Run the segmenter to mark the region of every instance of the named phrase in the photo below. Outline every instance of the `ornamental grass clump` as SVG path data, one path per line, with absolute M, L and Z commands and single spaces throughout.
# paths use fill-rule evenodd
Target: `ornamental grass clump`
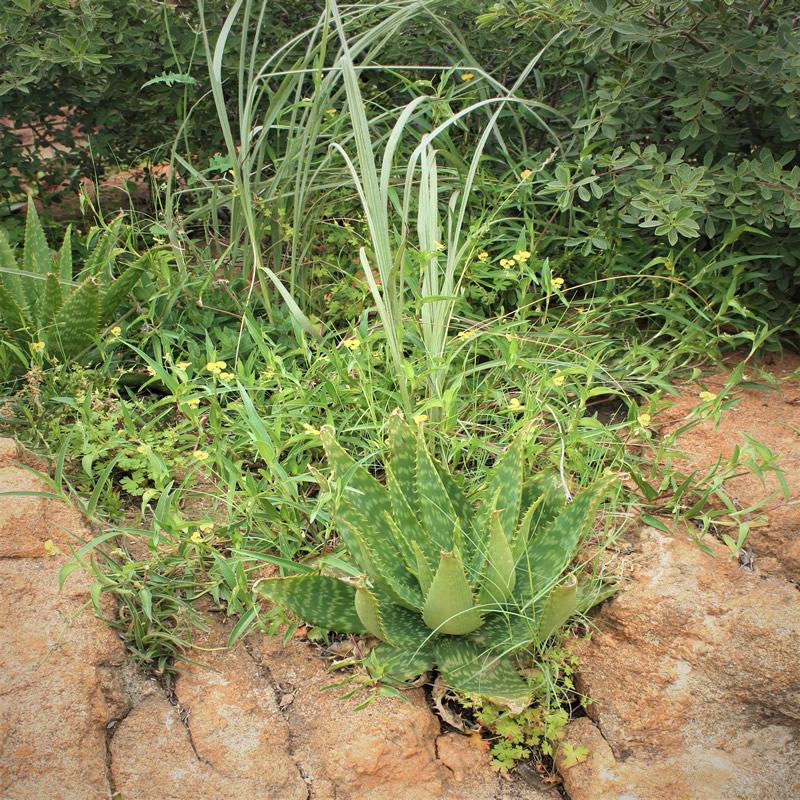
M 421 426 L 413 430 L 396 410 L 390 417 L 388 429 L 389 456 L 383 485 L 339 446 L 329 426 L 320 432 L 339 499 L 335 517 L 340 536 L 360 576 L 309 574 L 262 580 L 258 590 L 305 621 L 326 630 L 376 636 L 381 643 L 373 653 L 395 679 L 406 680 L 435 668 L 450 688 L 467 695 L 479 696 L 518 712 L 530 704 L 536 685 L 522 675 L 520 655 L 540 649 L 575 611 L 579 595 L 578 579 L 567 570 L 611 480 L 600 481 L 567 504 L 557 472 L 542 471 L 524 480 L 523 446 L 528 428 L 519 433 L 472 499 L 467 496 L 453 476 L 429 453 Z

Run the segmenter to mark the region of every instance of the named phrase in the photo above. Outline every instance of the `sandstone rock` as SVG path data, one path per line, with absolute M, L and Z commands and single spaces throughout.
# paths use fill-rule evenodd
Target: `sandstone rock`
M 739 397 L 738 403 L 724 412 L 719 426 L 715 428 L 712 420 L 703 421 L 684 434 L 678 442 L 678 449 L 686 455 L 685 464 L 675 461 L 687 474 L 696 467 L 710 468 L 721 455 L 727 460 L 735 446 L 746 447 L 745 433 L 768 446 L 777 457 L 777 464 L 784 469 L 789 487 L 796 487 L 800 478 L 800 435 L 793 429 L 800 429 L 800 388 L 795 380 L 782 381 L 800 368 L 800 355 L 786 352 L 780 360 L 772 356 L 765 365 L 778 383 L 778 389 L 774 389 L 756 373 L 749 377 L 763 385 L 765 389 L 736 389 L 727 397 Z M 800 505 L 789 505 L 780 494 L 769 503 L 769 523 L 765 526 L 752 528 L 746 547 L 752 550 L 762 571 L 800 581 Z M 779 489 L 780 485 L 773 472 L 765 473 L 765 487 L 754 473 L 745 473 L 727 483 L 727 488 L 741 508 L 749 507 Z M 671 431 L 683 424 L 690 412 L 700 401 L 698 394 L 702 387 L 694 385 L 681 386 L 681 395 L 675 405 L 657 417 L 659 425 L 656 430 Z M 704 378 L 703 383 L 714 393 L 722 392 L 729 373 L 725 372 Z
M 715 800 L 720 797 L 771 800 L 800 796 L 800 663 L 797 658 L 800 629 L 800 594 L 790 582 L 748 572 L 726 558 L 727 548 L 711 540 L 716 560 L 702 553 L 693 543 L 645 528 L 638 548 L 645 553 L 635 571 L 635 585 L 605 606 L 596 621 L 598 629 L 589 642 L 579 643 L 579 688 L 595 700 L 588 710 L 600 730 L 581 719 L 569 726 L 568 738 L 594 751 L 588 762 L 564 771 L 565 787 L 573 800 L 649 800 Z

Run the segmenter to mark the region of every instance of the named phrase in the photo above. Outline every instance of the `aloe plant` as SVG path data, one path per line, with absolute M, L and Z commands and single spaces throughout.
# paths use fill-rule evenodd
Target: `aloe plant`
M 523 480 L 525 431 L 521 432 L 492 470 L 479 493 L 480 501 L 475 508 L 454 477 L 431 456 L 421 430 L 414 431 L 397 411 L 390 416 L 388 438 L 389 456 L 383 485 L 339 446 L 330 427 L 321 429 L 322 442 L 338 489 L 337 528 L 360 577 L 308 574 L 261 580 L 257 590 L 305 621 L 327 630 L 373 635 L 382 641 L 374 655 L 390 665 L 390 674 L 403 681 L 435 667 L 451 688 L 468 695 L 479 695 L 518 713 L 532 701 L 533 683 L 522 677 L 514 654 L 541 645 L 562 626 L 577 607 L 578 579 L 566 573 L 582 538 L 591 523 L 611 479 L 602 480 L 567 504 L 558 474 L 545 471 Z
M 73 279 L 71 228 L 67 228 L 62 245 L 57 253 L 51 253 L 33 202 L 29 200 L 22 260 L 19 264 L 4 234 L 0 230 L 0 342 L 6 340 L 24 354 L 32 343 L 42 342 L 48 353 L 66 361 L 73 359 L 92 345 L 100 328 L 110 323 L 119 304 L 134 287 L 145 270 L 147 255 L 141 256 L 128 266 L 114 279 L 109 268 L 116 258 L 115 246 L 122 220 L 117 220 L 100 238 L 81 271 L 83 279 L 76 283 Z

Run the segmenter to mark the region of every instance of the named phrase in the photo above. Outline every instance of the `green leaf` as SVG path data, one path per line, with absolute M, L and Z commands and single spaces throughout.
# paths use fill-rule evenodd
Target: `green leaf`
M 4 326 L 19 345 L 26 345 L 30 340 L 30 331 L 29 322 L 14 298 L 4 287 L 0 286 L 0 320 L 2 320 Z
M 490 529 L 486 553 L 486 560 L 478 597 L 479 606 L 490 604 L 500 604 L 510 596 L 514 587 L 516 574 L 516 563 L 507 536 L 500 523 L 500 513 L 498 510 L 491 518 L 489 525 Z
M 418 676 L 433 669 L 435 665 L 433 650 L 431 643 L 415 647 L 400 648 L 392 647 L 385 643 L 381 643 L 378 647 L 373 650 L 371 655 L 378 665 L 388 667 L 388 675 L 399 681 L 407 681 L 412 680 Z
M 55 273 L 50 273 L 46 278 L 44 292 L 39 305 L 37 325 L 41 335 L 46 332 L 63 303 L 61 284 Z
M 465 574 L 463 565 L 458 556 L 452 553 L 442 552 L 439 565 L 426 598 L 423 613 L 423 620 L 428 627 L 441 634 L 459 635 L 468 633 L 480 627 L 482 620 L 480 612 L 475 608 L 472 590 Z
M 148 255 L 144 255 L 138 259 L 120 274 L 111 284 L 103 296 L 100 309 L 100 325 L 106 325 L 110 323 L 118 306 L 131 292 L 146 271 Z
M 415 518 L 419 518 L 419 509 L 416 491 L 416 460 L 417 438 L 415 433 L 412 429 L 404 420 L 400 411 L 397 409 L 389 416 L 388 437 L 390 458 L 389 462 L 395 485 L 389 489 L 395 492 L 399 492 L 408 507 Z M 403 505 L 397 496 L 393 493 L 393 506 L 396 501 L 398 506 L 402 509 Z
M 282 578 L 272 578 L 259 581 L 255 586 L 256 590 L 280 606 L 287 609 L 300 619 L 321 629 L 345 633 L 365 634 L 367 631 L 357 614 L 355 604 L 356 588 L 353 584 L 334 577 L 322 575 L 301 575 Z
M 532 697 L 532 687 L 518 673 L 512 656 L 493 655 L 485 651 L 476 643 L 467 639 L 452 639 L 446 637 L 433 642 L 433 650 L 438 669 L 442 677 L 449 687 L 470 696 L 480 696 L 505 707 L 514 713 L 520 713 L 530 704 Z
M 516 598 L 536 597 L 542 592 L 548 591 L 559 579 L 562 573 L 572 559 L 580 541 L 592 524 L 597 510 L 613 478 L 608 478 L 599 482 L 579 494 L 570 505 L 566 506 L 550 524 L 533 537 L 518 567 L 522 572 L 522 576 L 518 575 Z
M 559 630 L 575 610 L 577 603 L 578 582 L 576 577 L 572 575 L 565 581 L 557 586 L 549 593 L 544 601 L 537 609 L 537 637 L 539 642 L 543 643 Z
M 420 436 L 417 443 L 416 484 L 422 527 L 427 535 L 441 551 L 450 551 L 454 548 L 452 534 L 457 521 L 457 516 L 439 476 L 438 472 L 424 442 L 424 437 Z
M 71 224 L 69 224 L 66 230 L 58 258 L 58 276 L 61 281 L 71 282 L 73 278 L 72 265 Z
M 15 274 L 20 269 L 4 233 L 0 229 L 0 282 L 12 295 L 20 309 L 27 309 L 29 302 L 29 298 L 25 291 L 22 280 L 19 275 Z
M 398 605 L 376 588 L 359 587 L 356 593 L 355 606 L 360 619 L 369 632 L 381 640 L 395 647 L 415 647 L 420 646 L 434 637 L 431 631 L 424 623 L 418 612 L 410 611 Z
M 45 337 L 50 352 L 59 353 L 65 361 L 70 360 L 92 345 L 97 334 L 99 323 L 99 289 L 93 278 L 88 278 L 76 289 L 64 303 L 54 319 L 52 328 Z
M 25 272 L 46 275 L 52 270 L 52 257 L 31 195 L 29 194 L 22 268 Z M 29 295 L 29 303 L 36 302 L 34 282 L 30 282 Z

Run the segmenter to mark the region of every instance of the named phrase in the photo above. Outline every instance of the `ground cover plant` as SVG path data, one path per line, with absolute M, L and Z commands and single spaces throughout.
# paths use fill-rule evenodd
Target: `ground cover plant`
M 569 679 L 573 667 L 559 642 L 564 624 L 617 590 L 604 561 L 619 531 L 638 516 L 668 531 L 685 518 L 699 544 L 717 531 L 736 556 L 765 503 L 742 510 L 729 496 L 725 481 L 742 470 L 779 472 L 769 448 L 757 441 L 704 472 L 682 473 L 677 460 L 681 432 L 730 408 L 760 352 L 793 340 L 796 312 L 788 295 L 798 169 L 788 150 L 770 162 L 761 139 L 779 140 L 794 107 L 786 90 L 754 141 L 752 128 L 723 132 L 714 104 L 730 114 L 762 88 L 738 79 L 756 69 L 789 70 L 795 39 L 775 3 L 749 18 L 739 4 L 654 4 L 621 12 L 611 3 L 470 7 L 461 3 L 327 4 L 314 24 L 277 32 L 264 3 L 239 0 L 231 5 L 202 2 L 185 12 L 198 26 L 175 48 L 173 85 L 185 90 L 171 138 L 158 142 L 170 156 L 170 176 L 154 193 L 154 213 L 99 224 L 75 257 L 69 230 L 54 261 L 32 202 L 24 235 L 0 236 L 4 429 L 51 458 L 50 491 L 82 509 L 101 531 L 76 545 L 61 582 L 79 567 L 92 572 L 95 611 L 108 592 L 120 603 L 115 625 L 139 660 L 168 677 L 182 665 L 193 628 L 205 625 L 193 605 L 204 596 L 234 620 L 230 644 L 254 628 L 291 632 L 310 622 L 312 638 L 336 631 L 375 635 L 383 643 L 363 658 L 366 670 L 342 679 L 347 686 L 396 695 L 406 681 L 436 668 L 446 690 L 497 736 L 495 767 L 507 770 L 532 747 L 557 747 L 569 711 L 581 703 Z M 696 380 L 735 349 L 745 358 L 721 392 L 700 391 L 694 411 L 677 430 L 662 434 L 659 418 L 679 377 Z M 685 85 L 686 62 L 695 56 L 696 38 L 712 53 L 737 36 L 742 59 L 721 76 L 738 89 Z M 66 289 L 77 283 L 90 298 L 80 327 L 68 322 Z M 490 43 L 513 24 L 507 67 L 498 68 Z M 650 96 L 669 79 L 673 110 L 661 114 Z M 771 44 L 760 61 L 746 31 L 757 27 Z M 641 119 L 620 116 L 625 92 L 635 96 Z M 147 30 L 156 24 L 149 3 L 120 4 L 143 12 Z M 1 12 L 30 22 L 45 6 Z M 197 129 L 208 130 L 214 153 L 197 140 Z M 167 39 L 177 23 L 161 8 Z M 92 34 L 105 44 L 103 16 Z M 323 613 L 325 592 L 338 612 Z M 722 17 L 741 26 L 712 27 Z

